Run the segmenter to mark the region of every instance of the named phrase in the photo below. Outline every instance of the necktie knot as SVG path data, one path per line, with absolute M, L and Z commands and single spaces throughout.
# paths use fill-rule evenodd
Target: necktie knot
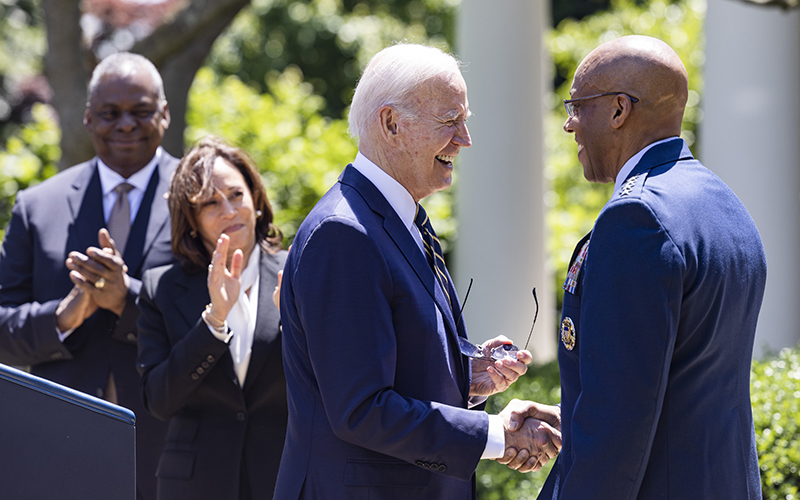
M 119 184 L 114 188 L 115 194 L 116 192 L 118 196 L 123 193 L 127 194 L 128 193 L 135 187 L 127 182 L 123 182 Z

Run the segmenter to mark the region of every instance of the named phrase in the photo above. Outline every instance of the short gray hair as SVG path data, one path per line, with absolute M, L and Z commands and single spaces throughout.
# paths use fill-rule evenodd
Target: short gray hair
M 349 120 L 350 134 L 357 139 L 368 131 L 370 121 L 374 119 L 378 110 L 383 106 L 390 105 L 401 111 L 410 112 L 409 97 L 420 85 L 438 76 L 460 74 L 460 63 L 452 56 L 437 48 L 421 45 L 400 43 L 384 49 L 371 58 L 359 81 L 350 107 Z
M 110 55 L 103 59 L 95 68 L 93 72 L 88 86 L 87 95 L 87 101 L 90 101 L 92 97 L 97 91 L 98 86 L 103 77 L 109 75 L 113 75 L 121 77 L 127 77 L 137 72 L 138 70 L 143 69 L 149 72 L 156 89 L 160 101 L 166 101 L 163 81 L 161 76 L 157 69 L 151 61 L 141 55 L 128 52 L 119 52 Z

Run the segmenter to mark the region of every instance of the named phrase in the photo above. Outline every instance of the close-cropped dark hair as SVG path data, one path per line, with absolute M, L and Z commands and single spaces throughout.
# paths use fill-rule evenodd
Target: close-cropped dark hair
M 251 194 L 255 210 L 262 212 L 255 222 L 256 244 L 265 252 L 274 253 L 282 248 L 282 233 L 273 223 L 273 213 L 264 186 L 252 159 L 241 149 L 234 147 L 217 137 L 210 136 L 201 140 L 182 158 L 170 181 L 168 200 L 171 219 L 171 243 L 172 251 L 186 272 L 197 272 L 206 268 L 211 260 L 211 256 L 204 244 L 200 235 L 197 219 L 198 208 L 214 195 L 214 187 L 211 181 L 213 166 L 217 158 L 221 158 L 237 169 L 243 176 Z

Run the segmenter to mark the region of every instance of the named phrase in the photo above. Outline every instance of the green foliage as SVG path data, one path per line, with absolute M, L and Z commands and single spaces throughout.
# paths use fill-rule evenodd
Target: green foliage
M 563 127 L 566 116 L 561 100 L 568 98 L 574 71 L 586 55 L 603 42 L 625 35 L 638 34 L 659 38 L 672 46 L 686 66 L 689 76 L 689 99 L 684 117 L 682 135 L 690 147 L 696 143 L 697 125 L 702 119 L 702 112 L 699 107 L 704 57 L 703 21 L 705 14 L 705 0 L 683 0 L 672 3 L 655 0 L 636 2 L 632 0 L 611 0 L 612 10 L 588 16 L 579 22 L 572 19 L 565 19 L 548 37 L 548 47 L 555 64 L 556 72 L 562 83 L 551 96 L 551 111 L 545 118 L 547 157 L 545 174 L 552 187 L 546 194 L 545 201 L 550 209 L 547 215 L 549 234 L 548 245 L 549 267 L 555 270 L 555 290 L 560 290 L 574 246 L 592 227 L 599 212 L 611 195 L 613 184 L 602 185 L 590 184 L 584 179 L 573 136 L 564 132 Z M 563 295 L 558 294 L 559 307 Z
M 21 128 L 6 141 L 5 145 L 0 151 L 0 229 L 0 241 L 10 220 L 14 199 L 17 191 L 23 189 L 57 173 L 57 162 L 61 155 L 59 144 L 60 138 L 60 129 L 54 117 L 52 108 L 43 104 L 36 104 L 32 109 L 31 121 Z
M 513 500 L 532 499 L 536 497 L 552 467 L 553 460 L 540 471 L 522 474 L 491 460 L 481 460 L 477 472 L 478 499 L 483 500 Z M 531 400 L 547 404 L 555 404 L 560 402 L 560 384 L 557 360 L 543 365 L 529 367 L 528 371 L 506 391 L 489 398 L 486 409 L 487 413 L 494 414 L 501 412 L 511 399 Z
M 323 115 L 339 118 L 350 101 L 357 78 L 371 56 L 387 45 L 400 40 L 431 44 L 446 50 L 453 39 L 454 9 L 459 0 L 253 0 L 250 7 L 243 11 L 217 42 L 209 60 L 212 68 L 221 75 L 235 75 L 261 93 L 267 91 L 269 75 L 284 71 L 289 65 L 297 65 L 318 94 L 326 99 Z
M 2 0 L 0 4 L 0 140 L 5 140 L 18 130 L 11 123 L 20 123 L 25 117 L 21 116 L 19 106 L 24 97 L 19 85 L 41 72 L 42 58 L 46 50 L 46 40 L 41 20 L 38 16 L 39 2 L 35 0 Z
M 800 496 L 800 429 L 797 418 L 800 413 L 800 348 L 784 348 L 777 356 L 754 362 L 751 373 L 751 397 L 762 484 L 763 498 L 767 500 L 797 500 Z

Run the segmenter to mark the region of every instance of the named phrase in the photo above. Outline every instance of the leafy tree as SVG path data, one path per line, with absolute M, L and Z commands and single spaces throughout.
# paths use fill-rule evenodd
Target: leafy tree
M 357 78 L 371 56 L 387 45 L 400 40 L 431 44 L 447 50 L 454 38 L 455 8 L 462 0 L 253 0 L 251 6 L 240 15 L 224 38 L 217 44 L 210 60 L 211 67 L 220 75 L 235 75 L 259 91 L 267 91 L 269 74 L 283 71 L 292 64 L 301 67 L 305 80 L 314 86 L 314 93 L 325 98 L 324 115 L 339 118 L 350 101 Z

